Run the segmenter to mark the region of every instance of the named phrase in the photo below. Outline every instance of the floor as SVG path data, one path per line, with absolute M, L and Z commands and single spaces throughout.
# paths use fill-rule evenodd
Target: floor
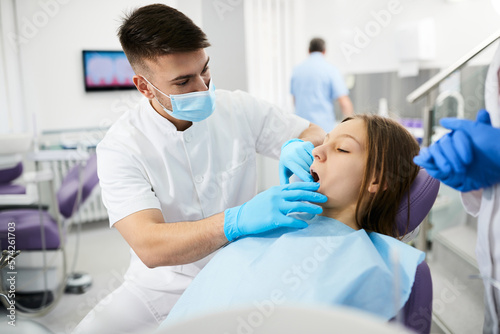
M 123 280 L 123 275 L 128 266 L 129 260 L 129 247 L 116 229 L 110 229 L 107 221 L 102 221 L 82 224 L 79 255 L 75 272 L 86 272 L 92 277 L 93 283 L 90 289 L 84 294 L 64 294 L 55 308 L 46 315 L 28 320 L 19 315 L 16 320 L 16 327 L 9 326 L 6 322 L 6 317 L 3 313 L 5 309 L 0 310 L 0 333 L 4 334 L 11 333 L 27 333 L 31 334 L 42 333 L 49 333 L 62 334 L 71 333 L 74 328 L 99 301 L 119 286 Z M 73 260 L 77 233 L 75 227 L 68 237 L 68 257 L 70 264 Z

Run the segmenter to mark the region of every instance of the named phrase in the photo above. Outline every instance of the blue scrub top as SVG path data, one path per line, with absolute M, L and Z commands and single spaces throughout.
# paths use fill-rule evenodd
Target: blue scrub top
M 334 101 L 340 97 L 348 94 L 349 92 L 338 69 L 326 61 L 321 52 L 313 52 L 306 60 L 294 68 L 291 81 L 291 93 L 295 99 L 295 111 L 297 115 L 310 121 L 322 127 L 327 133 L 333 129 L 335 122 L 334 105 Z

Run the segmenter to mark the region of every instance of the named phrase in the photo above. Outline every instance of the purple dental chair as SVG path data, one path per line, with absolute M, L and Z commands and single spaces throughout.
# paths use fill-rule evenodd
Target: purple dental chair
M 430 211 L 436 199 L 439 190 L 440 182 L 429 176 L 425 170 L 421 169 L 410 190 L 410 210 L 408 210 L 408 200 L 406 196 L 400 204 L 397 214 L 398 231 L 400 235 L 414 231 L 421 223 Z M 408 328 L 419 333 L 430 333 L 432 318 L 432 281 L 429 267 L 424 260 L 417 268 L 415 279 L 410 296 L 404 307 L 400 312 L 404 325 Z M 410 215 L 408 224 L 408 212 Z
M 23 171 L 23 167 L 22 162 L 18 162 L 14 167 L 7 168 L 0 171 L 0 195 L 13 194 L 25 194 L 26 190 L 24 186 L 11 183 L 21 175 Z
M 42 250 L 58 250 L 64 248 L 67 226 L 57 217 L 52 217 L 47 210 L 39 210 L 38 204 L 31 207 L 24 205 L 17 207 L 10 205 L 6 207 L 0 206 L 0 250 L 8 249 L 9 241 L 9 226 L 15 226 L 15 249 L 22 252 L 16 260 Z M 67 219 L 73 216 L 77 211 L 80 205 L 87 199 L 94 188 L 98 184 L 96 155 L 92 154 L 84 165 L 78 164 L 71 169 L 64 178 L 56 194 L 57 200 L 56 205 L 61 216 Z M 42 291 L 30 292 L 25 295 L 26 308 L 40 309 L 53 301 L 52 292 Z M 22 166 L 15 168 L 5 174 L 12 176 L 22 172 Z M 7 192 L 9 188 L 5 187 L 6 194 L 12 194 L 11 190 L 20 191 L 23 189 L 12 188 Z M 16 294 L 16 304 L 18 297 L 23 298 L 23 292 L 19 290 Z M 1 171 L 0 182 L 9 179 Z M 3 186 L 0 184 L 0 194 L 3 194 Z M 43 302 L 40 302 L 40 296 L 44 294 Z M 64 287 L 65 281 L 60 284 Z M 50 298 L 46 297 L 48 292 Z

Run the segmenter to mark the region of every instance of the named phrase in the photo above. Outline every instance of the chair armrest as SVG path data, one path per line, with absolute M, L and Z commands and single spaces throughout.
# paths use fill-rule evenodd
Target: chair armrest
M 53 180 L 53 175 L 52 171 L 48 170 L 44 170 L 40 171 L 26 172 L 22 175 L 23 182 L 26 186 L 26 194 L 8 194 L 0 195 L 0 206 L 15 206 L 36 205 L 39 200 L 37 187 L 37 183 Z
M 20 162 L 22 161 L 22 155 L 20 154 L 14 154 L 10 155 L 0 155 L 0 169 L 4 169 L 11 168 L 15 166 Z
M 8 206 L 25 205 L 29 205 L 37 202 L 38 201 L 38 197 L 36 193 L 36 192 L 33 194 L 25 194 L 5 195 L 1 195 L 0 198 L 0 206 Z

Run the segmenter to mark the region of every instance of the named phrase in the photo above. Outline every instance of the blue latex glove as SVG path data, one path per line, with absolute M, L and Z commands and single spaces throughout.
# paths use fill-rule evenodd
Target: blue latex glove
M 469 139 L 464 132 L 460 131 L 446 134 L 435 143 L 428 148 L 422 148 L 418 156 L 413 159 L 415 163 L 425 168 L 428 173 L 433 177 L 452 187 L 457 189 L 461 187 L 466 180 L 466 174 L 467 167 L 472 161 L 473 152 L 471 144 Z
M 287 214 L 297 212 L 304 212 L 312 214 L 320 214 L 323 210 L 320 206 L 301 201 L 323 203 L 327 201 L 327 196 L 316 192 L 319 187 L 319 183 L 309 182 L 297 182 L 292 184 L 272 187 L 267 190 L 262 192 L 249 201 L 240 206 L 225 210 L 224 227 L 224 232 L 228 240 L 232 241 L 244 235 L 257 234 L 280 227 L 304 228 L 309 225 L 302 220 L 287 216 Z
M 500 129 L 492 127 L 489 115 L 486 110 L 479 110 L 476 121 L 446 118 L 441 120 L 441 124 L 452 131 L 426 150 L 422 150 L 419 156 L 415 157 L 414 162 L 427 169 L 430 175 L 440 180 L 444 183 L 463 192 L 489 187 L 500 182 L 500 146 L 498 142 L 500 138 Z
M 314 146 L 311 142 L 305 142 L 299 139 L 292 139 L 282 144 L 279 167 L 280 184 L 289 184 L 289 178 L 294 174 L 303 181 L 313 182 L 313 178 L 310 174 L 310 167 L 314 159 L 312 153 Z

